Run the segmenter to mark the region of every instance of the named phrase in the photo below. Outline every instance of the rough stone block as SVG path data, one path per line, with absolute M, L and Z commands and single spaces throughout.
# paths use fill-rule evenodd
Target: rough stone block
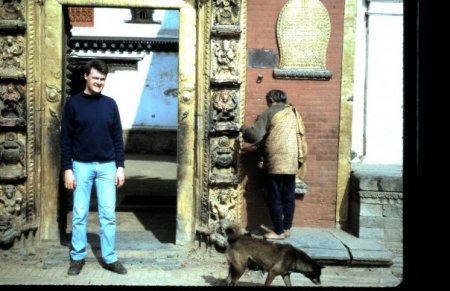
M 402 229 L 385 229 L 384 232 L 384 241 L 389 242 L 403 242 L 403 233 Z
M 403 219 L 399 218 L 394 218 L 386 217 L 383 219 L 384 223 L 384 228 L 387 229 L 398 229 L 402 230 L 403 228 Z
M 352 187 L 359 190 L 374 191 L 381 191 L 403 192 L 403 180 L 402 165 L 391 165 L 355 164 L 351 166 L 353 170 L 351 182 Z
M 365 216 L 375 216 L 382 217 L 383 214 L 383 210 L 382 205 L 374 204 L 369 204 L 361 203 L 360 216 L 364 217 Z
M 381 217 L 369 216 L 371 217 L 360 217 L 359 224 L 361 227 L 374 228 L 381 228 L 385 227 L 385 219 Z
M 359 232 L 359 238 L 363 238 L 381 240 L 381 241 L 384 240 L 384 229 L 382 228 L 376 228 L 360 227 Z
M 402 205 L 383 205 L 383 210 L 382 212 L 384 217 L 397 218 L 402 218 L 403 216 L 403 209 Z

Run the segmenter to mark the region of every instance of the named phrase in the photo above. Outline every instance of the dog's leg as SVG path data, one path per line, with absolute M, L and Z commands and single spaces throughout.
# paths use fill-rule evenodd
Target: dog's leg
M 282 277 L 284 282 L 287 287 L 291 287 L 292 286 L 290 278 L 290 273 L 286 273 L 288 274 L 283 274 Z
M 230 264 L 228 277 L 226 279 L 226 285 L 229 286 L 234 286 L 241 276 L 244 274 L 246 267 L 245 265 L 235 264 Z
M 230 266 L 228 275 L 225 281 L 227 287 L 228 286 L 234 286 L 235 284 L 236 283 L 232 281 L 232 273 L 231 268 Z
M 273 271 L 269 271 L 264 285 L 266 286 L 270 286 L 274 279 L 278 274 L 274 273 Z

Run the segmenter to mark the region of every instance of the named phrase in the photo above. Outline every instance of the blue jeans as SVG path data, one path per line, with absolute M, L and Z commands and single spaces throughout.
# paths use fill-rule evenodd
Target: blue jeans
M 98 204 L 98 214 L 100 226 L 100 240 L 102 257 L 105 263 L 109 264 L 118 260 L 115 248 L 116 222 L 115 210 L 116 204 L 116 188 L 115 184 L 116 166 L 115 162 L 81 162 L 73 161 L 73 172 L 75 177 L 76 185 L 73 195 L 72 235 L 70 256 L 72 260 L 79 260 L 84 259 L 87 255 L 87 220 L 89 213 L 90 197 L 93 184 L 95 182 Z
M 292 226 L 295 208 L 295 175 L 279 174 L 267 174 L 267 193 L 266 200 L 273 225 L 275 233 L 282 234 L 286 228 L 286 230 L 291 228 Z

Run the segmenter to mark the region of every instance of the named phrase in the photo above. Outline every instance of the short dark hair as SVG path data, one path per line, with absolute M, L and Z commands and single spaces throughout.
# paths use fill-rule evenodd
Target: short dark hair
M 277 90 L 276 89 L 269 91 L 266 95 L 266 100 L 269 102 L 279 102 L 286 103 L 287 99 L 287 96 L 285 92 L 281 90 Z
M 108 66 L 105 62 L 99 59 L 93 59 L 86 62 L 86 64 L 84 66 L 84 73 L 87 75 L 89 75 L 91 71 L 92 68 L 96 69 L 99 72 L 105 75 L 106 76 L 107 75 L 109 71 Z

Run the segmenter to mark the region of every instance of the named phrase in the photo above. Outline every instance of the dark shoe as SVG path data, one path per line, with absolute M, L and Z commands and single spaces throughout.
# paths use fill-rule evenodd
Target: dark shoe
M 85 263 L 85 260 L 83 259 L 81 260 L 73 260 L 70 262 L 70 266 L 67 273 L 69 275 L 78 275 L 80 272 L 82 268 Z
M 110 264 L 108 264 L 104 263 L 103 266 L 104 268 L 116 273 L 121 274 L 126 274 L 127 272 L 126 268 L 118 261 L 117 261 Z

